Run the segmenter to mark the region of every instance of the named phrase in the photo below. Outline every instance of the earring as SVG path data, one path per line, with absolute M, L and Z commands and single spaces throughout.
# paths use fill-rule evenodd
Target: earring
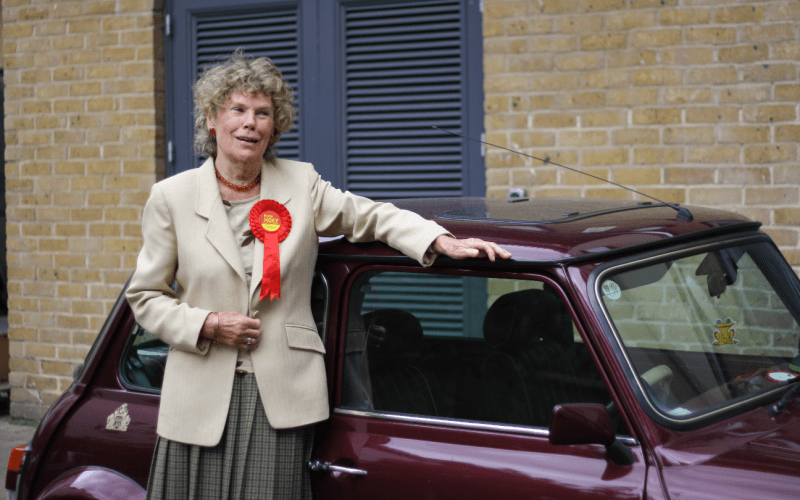
M 214 137 L 216 136 L 216 132 L 214 128 L 210 128 L 212 129 L 209 129 L 209 132 L 212 137 Z

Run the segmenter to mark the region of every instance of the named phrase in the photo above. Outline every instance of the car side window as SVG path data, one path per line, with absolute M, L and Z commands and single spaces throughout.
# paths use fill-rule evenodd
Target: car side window
M 149 391 L 160 390 L 162 385 L 167 356 L 169 348 L 167 344 L 157 337 L 143 328 L 136 322 L 133 327 L 123 354 L 120 372 L 124 380 L 133 386 L 145 389 Z
M 457 300 L 429 287 L 419 287 L 414 297 L 398 293 L 404 282 L 414 282 L 420 275 L 415 273 L 365 272 L 357 278 L 349 294 L 340 406 L 345 409 L 407 414 L 419 416 L 549 428 L 553 407 L 562 403 L 598 403 L 606 405 L 612 401 L 598 370 L 575 327 L 565 304 L 552 287 L 538 281 L 476 277 L 462 277 L 461 298 Z M 439 277 L 446 281 L 454 278 L 449 275 Z M 430 281 L 438 276 L 424 274 Z M 460 330 L 452 329 L 453 324 L 460 324 Z

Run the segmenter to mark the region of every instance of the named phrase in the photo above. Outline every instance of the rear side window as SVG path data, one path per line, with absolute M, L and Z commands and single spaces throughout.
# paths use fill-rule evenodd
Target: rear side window
M 136 387 L 152 391 L 160 391 L 162 384 L 169 346 L 157 337 L 143 328 L 136 322 L 132 329 L 130 337 L 122 358 L 121 373 L 123 380 Z
M 343 409 L 538 427 L 549 427 L 553 406 L 563 403 L 611 403 L 611 398 L 592 359 L 575 327 L 566 306 L 553 288 L 541 282 L 530 280 L 446 276 L 427 273 L 365 272 L 358 277 L 349 295 L 340 405 Z M 455 278 L 463 281 L 460 294 L 451 295 L 442 292 L 442 287 L 413 286 L 418 283 L 450 282 Z

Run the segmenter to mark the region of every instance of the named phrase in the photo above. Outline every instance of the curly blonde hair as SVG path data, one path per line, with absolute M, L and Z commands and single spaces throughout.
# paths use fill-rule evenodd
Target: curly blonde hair
M 271 160 L 277 156 L 277 149 L 275 145 L 283 134 L 292 128 L 296 114 L 296 108 L 293 102 L 293 90 L 283 77 L 281 72 L 268 57 L 246 58 L 242 49 L 238 49 L 229 59 L 218 65 L 206 68 L 200 78 L 193 86 L 195 123 L 195 136 L 194 145 L 196 153 L 216 158 L 217 154 L 216 141 L 207 128 L 207 116 L 214 117 L 232 93 L 240 91 L 251 93 L 262 93 L 271 97 L 275 110 L 273 135 L 264 154 L 264 159 Z

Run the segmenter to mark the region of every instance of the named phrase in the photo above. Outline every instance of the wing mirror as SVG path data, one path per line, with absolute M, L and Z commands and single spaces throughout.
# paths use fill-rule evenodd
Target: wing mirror
M 610 458 L 615 464 L 627 466 L 634 464 L 634 457 L 632 451 L 616 437 L 609 413 L 605 406 L 598 404 L 591 404 L 578 403 L 557 405 L 554 407 L 549 434 L 550 444 L 561 445 L 599 444 L 605 446 Z

